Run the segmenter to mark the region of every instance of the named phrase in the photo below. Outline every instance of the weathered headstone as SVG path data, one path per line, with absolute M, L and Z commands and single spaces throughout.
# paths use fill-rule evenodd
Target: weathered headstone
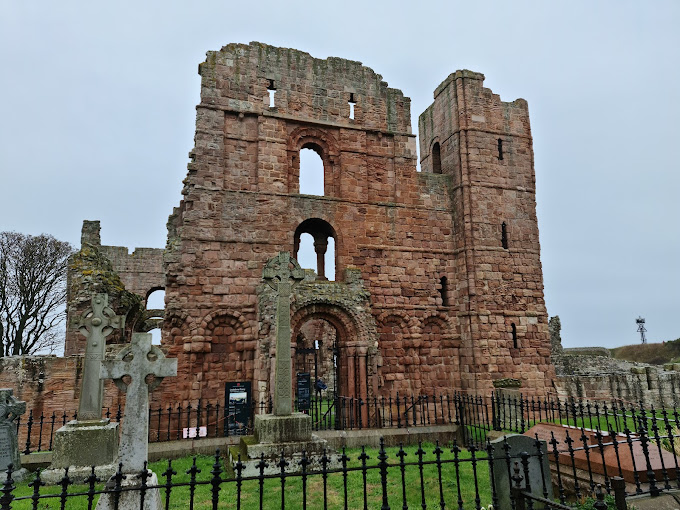
M 118 424 L 102 417 L 103 383 L 99 377 L 100 365 L 105 356 L 106 348 L 106 339 L 114 330 L 124 328 L 125 316 L 119 316 L 108 306 L 108 294 L 95 294 L 92 299 L 90 308 L 83 313 L 78 329 L 87 339 L 86 348 L 83 360 L 83 372 L 79 402 L 78 419 L 68 423 L 57 431 L 54 438 L 52 463 L 44 475 L 47 483 L 57 483 L 63 475 L 63 469 L 69 466 L 69 476 L 76 481 L 82 481 L 89 475 L 91 466 L 97 466 L 97 476 L 107 477 L 115 471 L 115 460 L 118 448 Z
M 115 383 L 126 395 L 118 459 L 122 466 L 122 473 L 130 474 L 123 482 L 123 487 L 136 487 L 141 485 L 141 479 L 133 475 L 139 475 L 145 468 L 145 464 L 148 459 L 148 424 L 149 392 L 156 388 L 165 377 L 177 376 L 177 359 L 166 359 L 160 348 L 152 345 L 152 335 L 147 333 L 135 333 L 130 344 L 121 350 L 114 360 L 106 360 L 101 363 L 100 378 L 105 379 L 113 379 Z M 118 504 L 119 509 L 140 509 L 141 493 L 137 490 L 130 490 L 121 494 Z M 160 509 L 160 494 L 158 489 L 146 490 L 143 509 Z M 100 498 L 96 509 L 104 509 L 115 508 L 113 495 L 105 494 Z M 147 485 L 158 485 L 158 480 L 156 474 L 148 470 Z
M 105 379 L 113 379 L 115 384 L 126 393 L 126 401 L 124 410 L 118 461 L 123 463 L 124 473 L 140 472 L 148 458 L 148 424 L 149 392 L 154 390 L 162 381 L 163 377 L 177 376 L 177 359 L 166 359 L 161 349 L 152 344 L 152 335 L 148 333 L 134 333 L 130 344 L 121 350 L 114 360 L 108 360 L 101 363 L 100 378 Z M 148 381 L 149 376 L 153 376 L 152 380 Z
M 18 447 L 17 428 L 17 421 L 22 414 L 26 412 L 26 403 L 18 400 L 13 396 L 13 389 L 3 388 L 0 391 L 0 480 L 4 480 L 4 474 L 11 463 L 13 467 L 14 472 L 12 476 L 15 481 L 21 479 L 26 470 L 21 468 L 20 452 Z
M 546 493 L 549 499 L 553 499 L 553 495 L 547 446 L 546 441 L 539 441 L 541 457 L 535 440 L 523 435 L 510 434 L 491 442 L 493 454 L 493 478 L 498 498 L 498 510 L 511 510 L 514 506 L 511 501 L 511 492 L 510 488 L 514 485 L 512 479 L 514 472 L 515 462 L 519 463 L 521 477 L 525 477 L 520 453 L 525 452 L 529 454 L 529 480 L 532 494 L 543 498 Z M 533 508 L 542 508 L 540 504 L 535 504 Z M 526 479 L 522 483 L 522 487 L 526 486 Z

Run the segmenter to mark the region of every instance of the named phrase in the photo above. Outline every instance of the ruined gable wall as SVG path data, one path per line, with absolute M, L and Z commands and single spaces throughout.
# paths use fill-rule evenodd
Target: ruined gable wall
M 120 303 L 120 296 L 126 291 L 137 295 L 140 302 L 144 301 L 153 290 L 165 288 L 165 274 L 163 266 L 163 249 L 147 248 L 137 248 L 131 255 L 126 247 L 102 246 L 100 235 L 100 222 L 84 220 L 81 235 L 81 251 L 71 256 L 67 277 L 67 321 L 64 356 L 70 356 L 84 353 L 86 341 L 84 336 L 78 332 L 78 325 L 81 315 L 89 308 L 93 292 L 107 292 L 109 296 L 109 304 L 118 313 L 126 313 L 124 304 Z M 114 333 L 107 341 L 111 342 L 123 341 L 118 333 Z M 128 320 L 128 329 L 133 325 Z
M 146 298 L 152 291 L 163 289 L 165 285 L 165 276 L 163 266 L 163 249 L 153 248 L 135 248 L 131 254 L 126 247 L 108 246 L 101 246 L 100 250 L 112 263 L 115 270 L 120 277 L 127 290 Z
M 542 393 L 555 376 L 550 360 L 550 347 L 544 298 L 536 213 L 532 142 L 526 101 L 519 99 L 508 104 L 483 86 L 483 75 L 469 71 L 456 71 L 436 89 L 434 102 L 419 118 L 421 164 L 424 172 L 432 172 L 435 168 L 433 145 L 438 142 L 441 148 L 441 171 L 453 179 L 454 225 L 457 233 L 456 246 L 460 247 L 459 266 L 465 277 L 459 279 L 470 321 L 463 321 L 464 335 L 462 353 L 462 364 L 472 388 L 480 389 L 501 376 L 523 379 L 523 392 Z M 502 245 L 502 223 L 506 224 L 507 248 Z M 517 343 L 512 339 L 514 323 Z
M 212 353 L 213 338 L 204 318 L 219 313 L 238 318 L 243 349 L 258 349 L 249 370 L 257 381 L 268 381 L 269 357 L 264 354 L 258 319 L 256 293 L 264 263 L 280 250 L 293 251 L 293 235 L 300 222 L 315 217 L 327 221 L 336 231 L 336 275 L 342 276 L 346 267 L 357 266 L 370 293 L 373 312 L 379 323 L 399 323 L 397 336 L 381 344 L 383 366 L 397 367 L 397 372 L 386 372 L 377 391 L 426 391 L 434 387 L 451 388 L 457 383 L 456 327 L 450 323 L 449 307 L 443 307 L 437 286 L 441 276 L 448 275 L 452 294 L 456 292 L 456 271 L 450 260 L 454 251 L 448 176 L 418 174 L 415 167 L 414 137 L 410 133 L 409 100 L 396 90 L 388 88 L 379 75 L 358 63 L 336 59 L 322 61 L 295 50 L 273 48 L 255 43 L 229 46 L 210 54 L 200 69 L 202 76 L 202 100 L 197 109 L 196 145 L 184 191 L 185 197 L 170 228 L 166 298 L 170 320 L 164 338 L 186 362 L 179 361 L 185 391 L 194 396 L 223 393 L 223 381 L 240 375 L 219 369 L 223 358 Z M 326 191 L 325 197 L 298 195 L 299 150 L 307 143 L 317 144 L 324 160 Z M 422 345 L 421 331 L 430 321 L 446 327 L 448 345 Z M 427 356 L 449 364 L 423 386 L 419 378 L 427 370 Z M 270 78 L 276 82 L 276 108 L 269 109 L 267 89 Z M 398 367 L 414 363 L 424 368 L 406 380 Z M 356 99 L 355 120 L 349 119 L 349 90 Z

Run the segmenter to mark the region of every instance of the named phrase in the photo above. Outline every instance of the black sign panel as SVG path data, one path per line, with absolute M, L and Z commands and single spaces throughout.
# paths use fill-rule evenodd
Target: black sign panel
M 246 381 L 244 382 L 227 382 L 225 386 L 225 403 L 226 417 L 224 435 L 246 435 L 247 433 L 251 415 L 251 382 Z
M 309 372 L 304 372 L 302 373 L 297 373 L 297 403 L 298 411 L 308 413 L 310 408 L 311 386 L 311 376 Z

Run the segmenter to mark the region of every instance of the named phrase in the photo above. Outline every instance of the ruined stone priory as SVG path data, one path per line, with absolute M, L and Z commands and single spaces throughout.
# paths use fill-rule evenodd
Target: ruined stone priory
M 544 295 L 536 210 L 532 140 L 527 102 L 521 98 L 507 103 L 484 86 L 484 75 L 466 70 L 452 72 L 434 91 L 434 101 L 418 118 L 418 141 L 412 132 L 410 99 L 362 63 L 333 57 L 322 60 L 301 51 L 254 43 L 229 45 L 211 52 L 197 68 L 201 78 L 201 101 L 197 107 L 195 140 L 180 202 L 169 217 L 166 249 L 138 249 L 129 255 L 127 248 L 101 245 L 98 221 L 86 221 L 83 228 L 83 251 L 75 256 L 69 275 L 69 315 L 74 317 L 88 306 L 93 274 L 101 274 L 116 314 L 127 313 L 126 330 L 146 331 L 151 327 L 139 310 L 151 291 L 164 288 L 166 306 L 162 323 L 162 347 L 168 357 L 178 358 L 178 378 L 155 392 L 154 401 L 194 401 L 198 399 L 224 399 L 226 382 L 249 381 L 255 402 L 273 397 L 277 295 L 262 278 L 265 262 L 284 251 L 296 258 L 302 243 L 311 236 L 317 259 L 316 272 L 306 271 L 303 280 L 291 290 L 292 373 L 309 372 L 327 382 L 328 390 L 347 397 L 369 398 L 393 395 L 419 395 L 466 390 L 489 395 L 496 379 L 520 379 L 522 394 L 545 395 L 554 379 Z M 300 157 L 304 149 L 315 151 L 323 165 L 323 195 L 301 193 L 300 184 L 306 169 Z M 66 355 L 82 353 L 85 343 L 70 320 L 67 333 Z

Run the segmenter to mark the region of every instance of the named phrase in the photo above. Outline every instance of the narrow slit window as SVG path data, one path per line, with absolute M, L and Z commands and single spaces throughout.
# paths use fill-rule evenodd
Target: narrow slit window
M 432 148 L 432 169 L 433 173 L 438 174 L 442 174 L 441 163 L 441 154 L 440 145 L 437 141 Z
M 442 276 L 440 279 L 440 289 L 439 289 L 442 302 L 442 306 L 449 306 L 448 297 L 448 281 L 446 276 Z
M 349 105 L 349 118 L 353 120 L 354 120 L 355 116 L 355 108 L 356 102 L 354 98 L 354 93 L 350 93 L 350 98 L 348 103 Z
M 497 141 L 498 147 L 498 158 L 499 160 L 503 160 L 503 141 L 500 137 Z
M 501 240 L 502 246 L 504 249 L 508 249 L 508 241 L 507 230 L 507 226 L 505 222 L 503 222 L 501 228 Z
M 275 105 L 275 96 L 276 90 L 274 80 L 270 79 L 269 84 L 267 89 L 269 96 L 269 107 L 274 109 Z
M 518 344 L 517 331 L 515 323 L 511 323 L 512 336 L 513 344 L 513 348 L 517 349 L 518 348 Z

